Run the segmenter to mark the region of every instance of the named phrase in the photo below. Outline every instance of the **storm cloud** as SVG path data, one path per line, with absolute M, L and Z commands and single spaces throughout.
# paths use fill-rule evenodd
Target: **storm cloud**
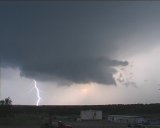
M 115 66 L 127 66 L 129 62 L 122 60 L 118 60 L 113 57 L 117 50 L 125 47 L 126 42 L 122 43 L 123 40 L 119 40 L 122 42 L 117 42 L 117 39 L 131 32 L 126 28 L 134 28 L 134 22 L 131 21 L 135 18 L 132 14 L 137 12 L 130 11 L 130 14 L 123 14 L 125 12 L 116 6 L 112 7 L 112 5 L 100 6 L 88 6 L 87 4 L 84 6 L 68 4 L 65 5 L 61 4 L 54 4 L 51 7 L 49 4 L 39 5 L 39 6 L 32 4 L 30 6 L 26 6 L 19 4 L 15 5 L 7 4 L 3 7 L 2 7 L 0 12 L 1 18 L 1 26 L 0 35 L 1 33 L 0 44 L 1 66 L 7 66 L 18 67 L 21 71 L 21 75 L 26 77 L 44 81 L 49 80 L 65 81 L 73 83 L 85 83 L 92 82 L 109 85 L 115 83 L 113 75 L 116 71 Z M 128 17 L 124 23 L 124 18 L 127 15 Z M 137 20 L 140 16 L 142 15 L 137 15 Z M 125 22 L 129 23 L 126 26 Z
M 87 51 L 93 46 L 88 46 L 88 48 L 82 48 L 85 47 L 90 44 L 82 44 L 84 43 L 79 44 L 81 48 L 80 48 L 76 51 L 74 50 L 76 46 L 67 42 L 64 42 L 71 48 L 67 48 L 64 46 L 59 45 L 59 43 L 49 43 L 48 42 L 47 47 L 41 46 L 45 44 L 41 43 L 33 43 L 34 45 L 33 44 L 28 42 L 27 44 L 23 43 L 18 44 L 14 43 L 14 46 L 7 52 L 5 52 L 7 49 L 3 52 L 2 61 L 4 63 L 3 66 L 9 66 L 16 67 L 20 68 L 21 72 L 21 75 L 29 78 L 46 81 L 47 80 L 51 80 L 64 81 L 74 83 L 72 82 L 79 83 L 83 83 L 94 82 L 104 84 L 115 84 L 115 82 L 113 78 L 113 74 L 117 71 L 114 68 L 114 66 L 118 66 L 120 65 L 124 66 L 128 65 L 128 61 L 121 61 L 109 59 L 108 57 L 104 57 L 98 56 L 98 51 L 101 49 L 97 49 L 97 56 L 93 54 L 92 56 L 88 54 L 87 53 Z M 85 56 L 84 53 L 86 53 L 86 54 Z M 16 48 L 19 47 L 18 49 Z

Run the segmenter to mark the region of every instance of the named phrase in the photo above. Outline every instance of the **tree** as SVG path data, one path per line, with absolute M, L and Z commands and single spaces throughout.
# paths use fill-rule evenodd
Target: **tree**
M 5 105 L 12 105 L 12 99 L 11 101 L 10 97 L 6 98 L 5 99 Z
M 10 97 L 6 98 L 4 100 L 0 100 L 0 105 L 12 105 L 12 101 Z
M 0 100 L 0 105 L 4 105 L 5 103 L 5 101 L 4 100 Z

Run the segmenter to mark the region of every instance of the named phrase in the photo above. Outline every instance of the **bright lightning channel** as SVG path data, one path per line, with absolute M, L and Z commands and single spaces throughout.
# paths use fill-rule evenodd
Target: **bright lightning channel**
M 34 81 L 34 88 L 36 89 L 37 95 L 37 100 L 36 105 L 38 106 L 41 99 L 38 87 L 37 88 L 37 84 L 36 80 L 32 80 Z

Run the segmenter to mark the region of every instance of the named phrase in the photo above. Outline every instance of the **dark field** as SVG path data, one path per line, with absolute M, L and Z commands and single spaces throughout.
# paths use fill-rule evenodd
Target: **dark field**
M 63 121 L 65 123 L 70 125 L 74 128 L 126 128 L 128 124 L 123 124 L 111 123 L 107 121 L 107 116 L 110 115 L 137 115 L 142 116 L 147 119 L 160 119 L 160 104 L 153 104 L 147 105 L 139 104 L 135 104 L 133 105 L 107 105 L 87 106 L 37 106 L 12 106 L 14 105 L 8 106 L 0 106 L 0 128 L 40 128 L 42 123 L 43 117 L 47 115 L 52 115 L 53 121 L 53 125 L 56 125 L 59 120 Z M 97 121 L 77 121 L 78 118 L 80 118 L 80 111 L 83 110 L 90 110 L 88 109 L 98 110 L 102 110 L 103 114 L 103 120 Z M 149 127 L 147 128 L 151 128 L 153 127 Z M 157 127 L 160 128 L 160 126 Z
M 42 120 L 41 115 L 21 114 L 16 114 L 18 115 L 14 115 L 14 117 L 1 117 L 0 120 L 0 128 L 40 128 L 42 123 Z M 53 126 L 56 126 L 58 121 L 60 120 L 64 122 L 65 124 L 69 124 L 70 125 L 74 128 L 127 128 L 127 124 L 111 123 L 106 120 L 108 119 L 105 119 L 97 121 L 79 121 L 75 120 L 70 116 L 55 116 L 58 118 L 54 119 L 53 120 Z M 150 117 L 154 118 L 154 117 L 156 118 L 160 116 L 159 114 L 154 114 L 156 115 L 146 115 L 146 117 Z
M 101 120 L 103 121 L 83 121 L 79 122 L 75 121 L 64 121 L 65 123 L 70 125 L 74 128 L 125 128 L 128 126 L 125 124 L 114 124 L 110 123 L 105 120 Z M 41 124 L 40 126 L 40 123 L 36 125 L 35 124 L 21 125 L 23 124 L 19 125 L 18 124 L 16 125 L 17 124 L 11 125 L 0 125 L 0 128 L 40 128 Z M 58 122 L 53 122 L 53 125 L 56 125 L 57 123 Z

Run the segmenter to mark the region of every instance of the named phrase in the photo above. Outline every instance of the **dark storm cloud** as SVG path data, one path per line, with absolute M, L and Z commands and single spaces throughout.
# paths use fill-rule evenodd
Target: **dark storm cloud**
M 82 83 L 93 82 L 105 84 L 115 84 L 115 81 L 112 75 L 117 71 L 112 67 L 121 65 L 125 66 L 129 65 L 127 61 L 116 60 L 112 57 L 117 50 L 117 46 L 125 47 L 125 43 L 119 44 L 114 40 L 121 35 L 126 34 L 130 31 L 125 28 L 129 28 L 135 23 L 131 21 L 134 19 L 133 10 L 129 13 L 126 13 L 121 7 L 109 5 L 102 5 L 88 4 L 84 5 L 80 4 L 43 4 L 34 4 L 26 5 L 16 3 L 18 4 L 7 4 L 1 5 L 0 11 L 1 19 L 0 23 L 1 25 L 0 33 L 1 37 L 0 40 L 1 50 L 0 48 L 1 62 L 6 66 L 13 66 L 19 67 L 23 76 L 40 80 L 62 80 L 71 82 Z M 124 23 L 124 17 L 127 17 Z M 141 18 L 141 15 L 137 16 Z
M 87 58 L 89 59 L 78 58 L 76 59 L 72 59 L 71 61 L 67 60 L 66 61 L 60 60 L 60 61 L 55 59 L 55 60 L 47 62 L 44 64 L 31 63 L 30 67 L 29 65 L 27 65 L 22 67 L 21 70 L 23 71 L 22 75 L 29 77 L 40 78 L 44 80 L 46 79 L 50 80 L 51 79 L 61 79 L 70 82 L 82 83 L 95 82 L 103 84 L 114 84 L 115 82 L 112 76 L 112 75 L 117 71 L 112 68 L 113 64 L 114 66 L 116 65 L 111 63 L 113 62 L 111 60 L 106 58 L 102 60 L 93 59 Z M 117 65 L 125 64 L 127 62 L 123 62 L 119 61 L 118 63 L 117 61 Z

